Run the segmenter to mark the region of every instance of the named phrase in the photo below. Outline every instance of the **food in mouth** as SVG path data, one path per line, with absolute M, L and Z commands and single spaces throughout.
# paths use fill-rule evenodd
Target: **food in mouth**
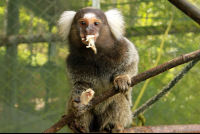
M 94 41 L 95 36 L 93 35 L 86 35 L 86 41 L 88 42 L 88 46 L 86 46 L 86 48 L 90 48 L 95 52 L 93 53 L 97 54 L 97 51 Z M 85 38 L 82 38 L 82 40 L 85 40 Z

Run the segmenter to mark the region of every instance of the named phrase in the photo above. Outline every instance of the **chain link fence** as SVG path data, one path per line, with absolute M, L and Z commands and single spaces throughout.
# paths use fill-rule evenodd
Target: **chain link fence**
M 76 11 L 84 7 L 92 6 L 92 0 L 1 0 L 0 3 L 0 94 L 0 132 L 42 132 L 58 121 L 65 112 L 65 105 L 70 88 L 67 78 L 66 70 L 65 59 L 68 54 L 68 49 L 66 43 L 61 40 L 57 35 L 57 21 L 61 13 L 66 10 L 71 10 Z M 163 63 L 176 57 L 199 49 L 200 45 L 199 41 L 200 37 L 200 27 L 192 20 L 176 8 L 166 0 L 101 0 L 101 9 L 104 11 L 115 8 L 121 10 L 126 21 L 126 35 L 136 46 L 140 54 L 139 73 L 151 68 L 155 61 L 159 52 L 162 51 L 159 64 Z M 143 114 L 146 120 L 145 125 L 162 125 L 185 124 L 200 124 L 200 92 L 199 88 L 200 80 L 200 64 L 197 64 L 167 95 Z M 157 93 L 179 73 L 185 65 L 181 65 L 153 78 L 148 85 L 142 98 L 140 101 L 139 106 L 143 104 Z M 173 19 L 171 27 L 165 41 L 163 51 L 159 48 L 168 25 L 171 19 Z M 133 104 L 144 84 L 144 81 L 134 87 L 133 94 Z M 200 6 L 200 1 L 188 0 L 199 8 Z M 70 132 L 66 126 L 59 132 Z

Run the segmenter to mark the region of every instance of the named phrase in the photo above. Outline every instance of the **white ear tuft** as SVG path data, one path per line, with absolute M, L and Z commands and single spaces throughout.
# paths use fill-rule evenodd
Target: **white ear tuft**
M 71 11 L 64 11 L 61 15 L 59 20 L 58 21 L 58 29 L 60 37 L 64 40 L 67 38 L 70 32 L 71 27 L 74 17 L 76 13 L 77 12 Z
M 105 12 L 106 18 L 107 16 L 108 23 L 110 27 L 111 31 L 116 38 L 117 40 L 118 38 L 118 40 L 122 38 L 125 32 L 125 25 L 123 17 L 121 13 L 121 12 L 116 9 L 111 9 L 113 10 L 108 10 L 110 11 Z

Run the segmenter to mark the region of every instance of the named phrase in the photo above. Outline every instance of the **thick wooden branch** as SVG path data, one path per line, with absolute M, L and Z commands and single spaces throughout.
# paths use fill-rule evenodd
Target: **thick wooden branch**
M 151 69 L 144 72 L 140 74 L 133 77 L 132 78 L 132 85 L 130 86 L 133 86 L 140 82 L 145 80 L 149 78 L 159 74 L 163 72 L 179 65 L 193 60 L 196 59 L 200 58 L 200 49 L 191 53 L 180 56 L 174 59 L 164 63 Z M 72 113 L 63 118 L 55 124 L 50 128 L 43 132 L 44 133 L 54 133 L 58 131 L 63 127 L 68 124 L 75 119 L 75 115 Z M 104 92 L 98 96 L 92 99 L 91 102 L 92 104 L 89 109 L 91 109 L 97 105 L 110 97 L 111 97 L 118 93 L 114 88 L 112 88 Z
M 157 66 L 142 73 L 133 77 L 132 78 L 132 86 L 136 85 L 136 84 L 149 78 L 159 74 L 172 68 L 182 64 L 186 63 L 195 59 L 200 58 L 199 55 L 200 57 L 200 48 L 199 50 L 192 52 L 188 54 L 185 54 L 174 59 Z
M 151 126 L 145 126 L 133 127 L 124 129 L 123 133 L 200 133 L 200 124 L 192 124 L 190 125 L 167 125 Z
M 167 0 L 174 5 L 187 15 L 199 24 L 200 24 L 200 10 L 195 6 L 186 0 Z

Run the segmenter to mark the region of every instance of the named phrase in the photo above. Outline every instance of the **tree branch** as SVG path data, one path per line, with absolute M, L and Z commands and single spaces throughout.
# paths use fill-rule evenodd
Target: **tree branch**
M 174 59 L 164 63 L 158 66 L 144 72 L 140 74 L 133 77 L 132 76 L 131 82 L 132 80 L 132 85 L 130 86 L 133 86 L 140 82 L 145 80 L 149 78 L 159 74 L 163 72 L 179 65 L 193 60 L 196 59 L 200 58 L 200 48 L 199 50 L 192 52 L 188 54 L 185 54 Z M 50 128 L 43 132 L 44 133 L 54 133 L 58 131 L 63 127 L 68 124 L 75 119 L 75 115 L 72 113 L 63 118 L 55 124 Z M 111 97 L 118 93 L 114 88 L 112 88 L 104 92 L 98 96 L 92 99 L 91 102 L 92 104 L 89 109 L 91 109 L 97 105 L 110 97 Z
M 141 126 L 137 127 L 125 128 L 123 132 L 124 133 L 200 133 L 200 124 L 194 124 L 190 125 L 167 125 L 151 126 Z
M 145 80 L 149 78 L 159 74 L 172 68 L 182 64 L 186 63 L 195 59 L 200 58 L 200 48 L 199 50 L 186 54 L 180 56 L 174 59 L 157 66 L 142 73 L 133 77 L 132 78 L 132 85 L 130 86 L 133 86 L 140 82 Z
M 174 5 L 187 15 L 199 24 L 200 24 L 200 10 L 195 6 L 186 0 L 167 0 Z
M 136 118 L 138 115 L 143 113 L 156 102 L 171 90 L 173 86 L 174 87 L 177 84 L 188 71 L 197 63 L 200 59 L 198 59 L 191 61 L 176 77 L 166 86 L 156 95 L 150 99 L 144 104 L 139 108 L 134 111 L 133 114 L 133 118 Z

